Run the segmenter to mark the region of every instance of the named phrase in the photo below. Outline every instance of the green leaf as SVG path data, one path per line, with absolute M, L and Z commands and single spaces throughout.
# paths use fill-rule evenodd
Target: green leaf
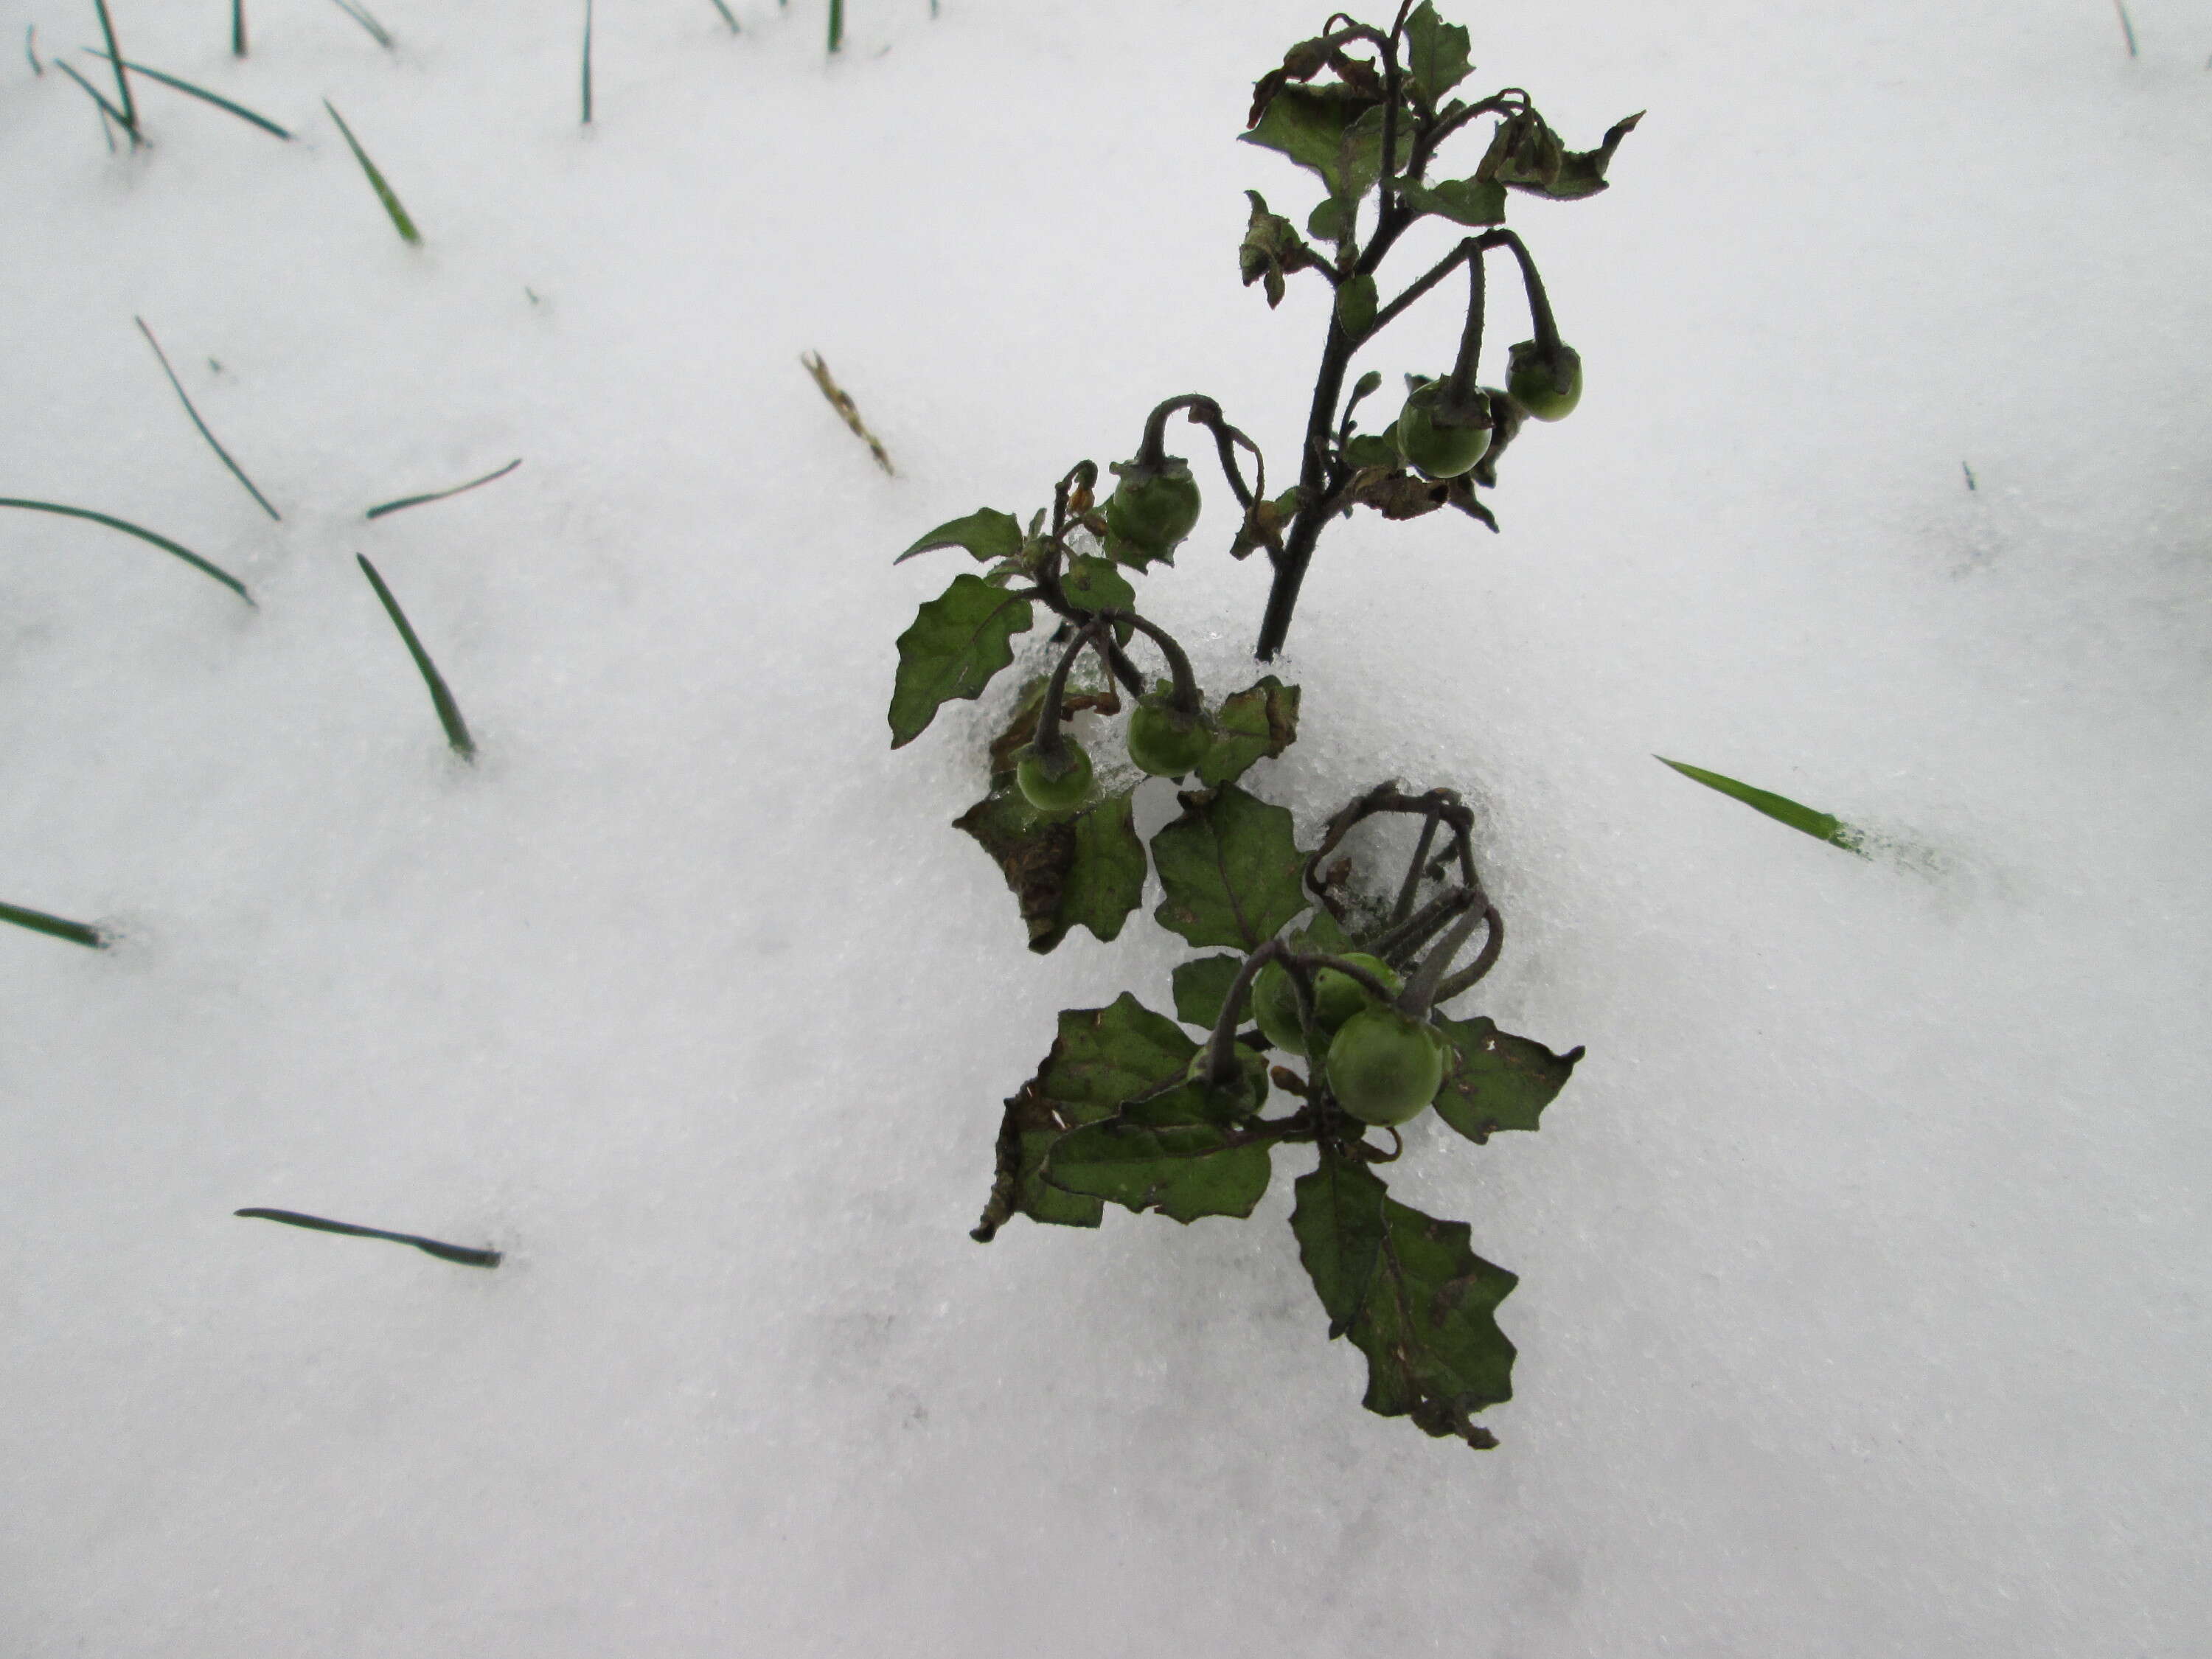
M 1032 626 L 1033 609 L 1026 598 L 1008 594 L 973 574 L 962 574 L 939 598 L 920 606 L 915 622 L 897 641 L 899 661 L 889 714 L 894 749 L 910 742 L 926 728 L 945 701 L 975 698 L 997 672 L 1012 661 L 1012 637 Z
M 1831 815 L 1808 807 L 1790 799 L 1698 767 L 1654 756 L 1675 771 L 1807 835 L 1865 858 L 1865 833 Z
M 1308 906 L 1299 879 L 1304 857 L 1294 842 L 1291 816 L 1286 809 L 1262 802 L 1231 783 L 1205 798 L 1183 794 L 1184 812 L 1152 837 L 1152 850 L 1166 896 L 1154 914 L 1160 924 L 1195 945 L 1229 945 L 1250 951 Z
M 1266 1189 L 1271 1176 L 1270 1148 L 1279 1134 L 1260 1126 L 1212 1121 L 1204 1090 L 1187 1083 L 1151 1099 L 1130 1103 L 1112 1118 L 1069 1132 L 1054 1143 L 1047 1158 L 1045 1179 L 1063 1190 L 1114 1201 L 1138 1213 L 1153 1208 L 1185 1224 L 1203 1216 L 1248 1217 Z
M 1377 308 L 1376 285 L 1374 276 L 1364 275 L 1351 278 L 1341 284 L 1336 291 L 1335 311 L 1337 321 L 1346 335 L 1356 342 L 1364 336 L 1372 323 Z
M 1609 128 L 1599 149 L 1584 152 L 1569 152 L 1563 156 L 1558 173 L 1540 192 L 1556 199 L 1566 200 L 1581 199 L 1597 193 L 1608 187 L 1604 173 L 1622 137 L 1637 128 L 1644 112 L 1639 112 Z M 1534 190 L 1535 185 L 1522 185 L 1520 188 Z
M 1498 181 L 1472 178 L 1431 185 L 1408 183 L 1401 189 L 1407 204 L 1421 212 L 1437 215 L 1460 224 L 1471 227 L 1486 227 L 1503 223 L 1505 218 L 1505 186 Z
M 1514 1348 L 1495 1323 L 1494 1310 L 1517 1282 L 1516 1276 L 1473 1255 L 1467 1224 L 1438 1220 L 1389 1199 L 1383 1182 L 1369 1169 L 1340 1154 L 1325 1152 L 1319 1168 L 1297 1181 L 1292 1225 L 1304 1267 L 1329 1317 L 1331 1335 L 1346 1335 L 1370 1363 L 1365 1408 L 1382 1416 L 1406 1415 L 1431 1437 L 1455 1437 L 1479 1449 L 1495 1446 L 1495 1437 L 1472 1421 L 1473 1414 L 1510 1398 Z
M 1431 104 L 1470 72 L 1470 35 L 1464 27 L 1443 23 L 1428 0 L 1425 0 L 1406 21 L 1407 70 Z
M 1293 949 L 1340 955 L 1346 954 L 1358 948 L 1358 943 L 1327 909 L 1317 909 L 1305 924 L 1289 936 L 1289 942 Z
M 1239 250 L 1239 270 L 1244 287 L 1261 281 L 1271 309 L 1278 306 L 1285 294 L 1285 276 L 1319 264 L 1314 253 L 1297 235 L 1290 221 L 1270 212 L 1259 191 L 1246 191 L 1252 208 L 1246 234 Z
M 893 560 L 895 564 L 927 551 L 945 547 L 963 547 L 981 563 L 1018 556 L 1022 542 L 1020 525 L 1015 515 L 985 507 L 966 516 L 941 525 L 916 541 Z
M 1110 1117 L 1127 1099 L 1180 1082 L 1198 1046 L 1175 1024 L 1125 994 L 1107 1008 L 1062 1011 L 1055 1041 L 1036 1075 L 1005 1103 L 993 1190 L 981 1222 L 970 1235 L 985 1243 L 1015 1212 L 1053 1224 L 1096 1227 L 1103 1211 L 1100 1200 L 1052 1188 L 1042 1180 L 1045 1158 L 1054 1144 L 1069 1131 Z
M 1357 200 L 1374 181 L 1377 173 L 1370 164 L 1362 182 L 1363 149 L 1371 149 L 1375 162 L 1380 162 L 1379 100 L 1346 87 L 1329 85 L 1319 87 L 1286 86 L 1273 96 L 1257 125 L 1240 135 L 1241 141 L 1279 151 L 1320 177 L 1331 197 Z M 1371 139 L 1361 137 L 1360 122 L 1371 112 L 1379 121 Z
M 1131 789 L 1106 793 L 1073 815 L 1039 813 L 1022 795 L 1011 774 L 1000 774 L 990 793 L 953 823 L 975 838 L 1000 866 L 1030 933 L 1029 949 L 1039 954 L 1049 952 L 1077 926 L 1087 927 L 1101 940 L 1112 940 L 1141 900 L 1146 872 L 1146 851 L 1133 826 Z
M 1453 1129 L 1480 1144 L 1498 1130 L 1536 1131 L 1542 1109 L 1560 1092 L 1585 1050 L 1579 1046 L 1563 1056 L 1529 1039 L 1502 1033 L 1486 1016 L 1463 1022 L 1437 1014 L 1431 1019 L 1449 1044 L 1445 1078 L 1434 1103 L 1438 1115 Z
M 1295 740 L 1300 699 L 1299 687 L 1285 685 L 1272 673 L 1243 690 L 1228 696 L 1215 713 L 1218 732 L 1216 742 L 1196 769 L 1199 781 L 1211 788 L 1234 781 L 1261 758 L 1278 757 Z
M 1390 437 L 1370 433 L 1353 435 L 1345 447 L 1344 458 L 1356 472 L 1374 467 L 1395 468 L 1402 465 L 1402 459 L 1395 442 Z
M 1224 954 L 1194 958 L 1182 963 L 1173 970 L 1172 983 L 1178 1019 L 1210 1032 L 1218 1021 L 1224 1004 L 1243 964 L 1244 957 Z M 1249 989 L 1236 1017 L 1240 1025 L 1250 1018 Z
M 1062 590 L 1069 604 L 1083 611 L 1134 609 L 1135 590 L 1112 560 L 1095 556 L 1079 556 L 1069 560 L 1062 576 Z M 1133 629 L 1127 623 L 1120 623 L 1115 628 L 1119 642 L 1126 643 Z
M 1340 244 L 1351 237 L 1354 227 L 1357 203 L 1329 196 L 1325 198 L 1310 212 L 1307 226 L 1308 233 L 1317 239 Z

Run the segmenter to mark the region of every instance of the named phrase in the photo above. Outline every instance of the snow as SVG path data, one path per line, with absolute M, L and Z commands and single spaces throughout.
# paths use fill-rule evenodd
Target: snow
M 921 530 L 986 504 L 1027 515 L 1074 459 L 1117 459 L 1160 397 L 1206 390 L 1289 471 L 1322 319 L 1300 282 L 1278 313 L 1233 276 L 1249 187 L 1302 219 L 1307 176 L 1234 137 L 1255 77 L 1322 20 L 1316 5 L 851 0 L 847 52 L 824 64 L 821 6 L 598 5 L 593 127 L 577 127 L 577 8 L 377 1 L 392 54 L 330 7 L 253 0 L 250 59 L 228 58 L 227 8 L 112 2 L 124 52 L 294 126 L 292 146 L 142 82 L 151 150 L 109 156 L 82 94 L 11 54 L 0 112 L 11 247 L 0 271 L 9 435 L 0 494 L 94 507 L 170 534 L 248 580 L 258 610 L 142 543 L 46 514 L 0 514 L 0 899 L 119 928 L 111 952 L 0 928 L 1 1389 L 0 1648 L 18 1655 L 2184 1655 L 2204 1648 L 2208 911 L 2206 340 L 2212 35 L 2179 0 L 2131 4 L 2138 58 L 2099 1 L 1468 7 L 1480 86 L 1520 84 L 1575 144 L 1648 107 L 1596 202 L 1514 206 L 1589 375 L 1582 410 L 1510 455 L 1494 538 L 1455 514 L 1328 533 L 1280 668 L 1304 688 L 1304 737 L 1254 783 L 1310 824 L 1385 773 L 1468 791 L 1511 940 L 1472 1010 L 1587 1060 L 1534 1137 L 1413 1133 L 1393 1186 L 1522 1279 L 1500 1315 L 1521 1360 L 1481 1457 L 1359 1410 L 1360 1357 L 1325 1333 L 1285 1225 L 1294 1153 L 1250 1224 L 1110 1216 L 1097 1234 L 1016 1224 L 975 1246 L 1000 1102 L 1036 1064 L 1060 1007 L 1166 998 L 1175 943 L 1147 923 L 1032 958 L 996 870 L 947 824 L 974 797 L 990 700 L 887 750 L 892 640 L 962 560 L 889 565 Z M 1218 556 L 1219 513 L 1142 594 L 1218 690 L 1245 683 L 1265 573 Z M 1782 790 L 1890 839 L 1869 861 L 1801 837 L 1656 765 L 1657 752 Z M 374 559 L 452 684 L 483 756 L 454 762 L 353 554 Z M 507 1251 L 495 1273 L 230 1217 L 246 1204 L 295 1208 Z M 209 423 L 285 516 L 270 524 L 194 434 L 131 319 L 154 328 Z M 88 7 L 5 0 L 0 25 L 48 57 L 98 39 Z M 1370 348 L 1386 375 L 1444 362 L 1457 324 L 1439 304 Z M 900 467 L 881 476 L 796 361 L 821 351 Z M 342 112 L 423 231 L 403 246 L 321 107 Z M 470 494 L 365 523 L 368 505 L 470 479 L 520 455 L 518 471 Z M 1431 226 L 1385 269 L 1405 280 L 1449 244 Z

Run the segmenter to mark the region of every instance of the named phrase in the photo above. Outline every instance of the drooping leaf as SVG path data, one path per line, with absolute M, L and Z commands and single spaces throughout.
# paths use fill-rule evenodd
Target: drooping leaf
M 1406 21 L 1407 70 L 1431 104 L 1470 73 L 1470 34 L 1463 26 L 1443 23 L 1428 0 L 1425 0 Z
M 1136 592 L 1113 561 L 1101 556 L 1085 555 L 1070 558 L 1062 574 L 1062 590 L 1069 604 L 1084 611 L 1134 609 Z M 1126 643 L 1133 630 L 1128 623 L 1117 623 L 1115 630 L 1119 642 Z
M 1344 459 L 1358 472 L 1374 468 L 1392 469 L 1402 465 L 1402 459 L 1394 441 L 1389 436 L 1372 434 L 1361 434 L 1353 435 L 1345 447 Z
M 1129 1103 L 1112 1117 L 1066 1133 L 1054 1143 L 1046 1159 L 1045 1179 L 1063 1190 L 1117 1202 L 1138 1213 L 1153 1208 L 1184 1224 L 1206 1215 L 1247 1217 L 1265 1191 L 1271 1175 L 1270 1149 L 1279 1134 L 1260 1125 L 1216 1121 L 1203 1089 L 1187 1083 L 1152 1098 Z
M 1154 915 L 1159 923 L 1195 945 L 1228 945 L 1250 951 L 1309 905 L 1298 882 L 1304 858 L 1294 841 L 1291 816 L 1286 809 L 1261 801 L 1231 783 L 1206 796 L 1183 794 L 1184 812 L 1152 837 L 1152 851 L 1166 895 Z
M 970 573 L 957 575 L 943 595 L 920 606 L 915 620 L 897 641 L 899 662 L 889 715 L 894 749 L 910 742 L 927 726 L 945 701 L 975 698 L 997 672 L 1012 661 L 1011 637 L 1030 628 L 1034 616 L 1029 599 L 1006 592 Z
M 1042 1179 L 1045 1157 L 1055 1141 L 1072 1130 L 1112 1116 L 1125 1100 L 1180 1081 L 1197 1046 L 1176 1025 L 1125 994 L 1107 1008 L 1062 1011 L 1055 1041 L 1036 1075 L 1005 1103 L 993 1188 L 981 1219 L 970 1236 L 987 1243 L 1010 1216 L 1019 1212 L 1040 1222 L 1095 1228 L 1103 1213 L 1101 1200 L 1050 1187 Z
M 1401 193 L 1409 205 L 1424 213 L 1436 215 L 1462 225 L 1480 228 L 1501 224 L 1505 219 L 1505 188 L 1500 182 L 1469 178 L 1431 185 L 1411 183 L 1402 185 Z
M 1244 958 L 1236 955 L 1214 955 L 1187 960 L 1173 969 L 1172 981 L 1177 1018 L 1185 1024 L 1210 1031 L 1218 1023 L 1225 1000 L 1243 966 Z M 1237 1014 L 1239 1024 L 1250 1018 L 1249 989 Z
M 1234 781 L 1260 759 L 1279 756 L 1296 738 L 1300 696 L 1299 687 L 1285 685 L 1272 673 L 1225 699 L 1215 714 L 1218 732 L 1215 743 L 1196 769 L 1200 781 L 1212 788 Z
M 1865 858 L 1865 832 L 1827 813 L 1819 811 L 1790 799 L 1698 767 L 1654 756 L 1675 771 L 1807 835 Z
M 1371 325 L 1377 309 L 1376 281 L 1372 276 L 1361 275 L 1344 282 L 1336 291 L 1335 313 L 1338 324 L 1351 339 L 1357 341 L 1364 337 Z
M 1467 1224 L 1438 1220 L 1392 1200 L 1373 1170 L 1336 1152 L 1325 1152 L 1319 1168 L 1297 1181 L 1292 1224 L 1304 1266 L 1329 1316 L 1331 1335 L 1346 1335 L 1365 1354 L 1370 1366 L 1365 1408 L 1383 1416 L 1407 1415 L 1430 1436 L 1458 1437 L 1477 1449 L 1495 1447 L 1495 1437 L 1472 1421 L 1473 1414 L 1510 1398 L 1514 1348 L 1495 1323 L 1494 1310 L 1517 1282 L 1516 1276 L 1473 1255 Z
M 1609 128 L 1597 149 L 1565 154 L 1556 176 L 1542 193 L 1560 200 L 1581 199 L 1598 193 L 1609 186 L 1604 173 L 1621 139 L 1639 124 L 1644 112 L 1639 112 Z M 1520 188 L 1534 190 L 1534 186 L 1524 185 Z
M 1239 269 L 1244 287 L 1261 281 L 1271 309 L 1279 305 L 1286 291 L 1286 275 L 1315 266 L 1319 261 L 1287 219 L 1270 212 L 1259 191 L 1246 191 L 1252 208 L 1246 234 L 1239 250 Z
M 989 793 L 955 822 L 953 826 L 973 836 L 1000 866 L 1030 933 L 1029 948 L 1040 955 L 1054 949 L 1077 926 L 1087 927 L 1101 940 L 1112 940 L 1141 900 L 1146 869 L 1146 851 L 1133 826 L 1131 789 L 1104 793 L 1073 814 L 1041 814 L 1024 798 L 1011 774 L 1000 774 Z
M 1536 1131 L 1542 1109 L 1560 1092 L 1585 1050 L 1580 1046 L 1562 1055 L 1532 1040 L 1501 1032 L 1486 1016 L 1460 1022 L 1437 1013 L 1432 1021 L 1448 1042 L 1446 1076 L 1434 1103 L 1438 1115 L 1453 1129 L 1480 1144 L 1498 1130 Z
M 943 524 L 923 536 L 895 558 L 894 564 L 933 550 L 947 547 L 962 547 L 982 564 L 1017 556 L 1023 542 L 1019 522 L 1014 515 L 985 507 L 964 517 Z
M 1326 84 L 1318 87 L 1287 86 L 1273 97 L 1257 125 L 1239 137 L 1245 142 L 1279 151 L 1321 178 L 1329 197 L 1353 204 L 1373 186 L 1381 173 L 1384 105 L 1377 96 L 1347 86 Z M 1397 124 L 1399 161 L 1401 167 L 1411 149 L 1413 122 L 1403 118 Z

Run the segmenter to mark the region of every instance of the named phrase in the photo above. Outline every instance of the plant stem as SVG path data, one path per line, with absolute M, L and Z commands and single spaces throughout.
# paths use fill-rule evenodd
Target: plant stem
M 1206 1080 L 1215 1088 L 1231 1086 L 1241 1074 L 1233 1057 L 1239 1010 L 1244 1006 L 1254 980 L 1268 962 L 1289 958 L 1288 947 L 1279 939 L 1269 939 L 1255 950 L 1242 964 L 1225 996 L 1217 1022 L 1207 1041 Z M 1293 972 L 1293 982 L 1298 983 L 1299 974 Z
M 1393 924 L 1402 922 L 1411 913 L 1417 895 L 1421 876 L 1441 818 L 1441 802 L 1431 807 L 1427 814 L 1414 851 L 1407 870 L 1391 913 Z
M 1109 621 L 1125 621 L 1152 640 L 1160 648 L 1169 667 L 1172 685 L 1170 705 L 1181 714 L 1197 714 L 1202 711 L 1202 696 L 1188 658 L 1171 635 L 1132 611 L 1100 611 L 1100 617 Z
M 1433 1007 L 1453 1000 L 1487 975 L 1500 956 L 1505 934 L 1502 917 L 1494 906 L 1488 906 L 1482 918 L 1488 927 L 1486 943 L 1474 962 L 1466 969 L 1444 980 L 1437 988 L 1431 1003 Z
M 1408 981 L 1396 1004 L 1401 1012 L 1418 1018 L 1425 1017 L 1453 958 L 1483 920 L 1486 912 L 1475 909 L 1471 902 L 1466 912 L 1438 945 L 1425 958 Z M 1470 893 L 1467 896 L 1472 902 L 1480 896 Z
M 1073 663 L 1095 638 L 1096 620 L 1085 623 L 1072 638 L 1048 680 L 1039 708 L 1036 730 L 1031 744 L 1048 774 L 1061 771 L 1066 751 L 1066 739 L 1060 729 L 1065 686 Z

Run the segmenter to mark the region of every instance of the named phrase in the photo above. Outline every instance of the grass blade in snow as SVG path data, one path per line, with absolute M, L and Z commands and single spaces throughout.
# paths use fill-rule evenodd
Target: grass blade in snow
M 95 511 L 43 501 L 0 497 L 0 507 L 13 507 L 45 512 L 94 521 L 130 534 L 173 554 L 233 590 L 250 605 L 256 604 L 245 585 L 209 561 L 170 539 L 123 520 Z
M 294 135 L 277 124 L 219 95 L 180 79 L 137 63 L 125 60 L 125 66 L 133 72 L 221 108 L 289 142 Z M 106 61 L 106 54 L 92 48 L 84 48 L 88 53 Z
M 54 65 L 87 93 L 93 101 L 101 119 L 103 134 L 106 137 L 109 150 L 112 154 L 114 148 L 111 123 L 123 125 L 120 112 L 66 61 L 57 58 Z M 142 141 L 136 131 L 126 125 L 125 129 L 135 149 Z
M 1864 833 L 1827 813 L 1820 812 L 1787 798 L 1700 768 L 1655 756 L 1680 774 L 1807 835 L 1863 857 Z
M 728 27 L 731 33 L 737 33 L 740 32 L 738 21 L 729 9 L 724 0 L 709 0 Z
M 582 48 L 581 88 L 581 125 L 590 125 L 592 119 L 592 0 L 586 0 Z
M 139 317 L 133 319 L 147 338 L 198 430 L 230 471 L 274 521 L 281 520 L 281 516 L 215 437 L 196 410 L 151 331 Z
M 395 46 L 394 39 L 366 9 L 345 0 L 333 0 L 338 8 L 371 35 L 379 46 L 388 51 Z
M 98 927 L 20 907 L 0 903 L 0 921 L 94 949 L 106 948 L 108 937 Z
M 363 149 L 334 106 L 325 99 L 325 106 L 337 125 L 372 186 L 404 240 L 411 245 L 419 244 L 422 239 L 409 216 L 383 176 Z
M 818 353 L 803 353 L 800 360 L 824 396 L 851 430 L 866 443 L 878 463 L 888 475 L 896 476 L 892 464 L 883 445 L 866 426 L 853 399 L 836 382 Z
M 366 556 L 356 554 L 357 561 L 401 636 L 426 684 L 451 747 L 465 760 L 474 760 L 475 746 L 453 697 L 385 582 Z
M 25 40 L 25 50 L 27 59 L 35 76 L 42 77 L 45 71 L 35 48 L 35 25 L 27 25 Z M 720 6 L 720 0 L 715 2 Z
M 470 490 L 507 475 L 523 464 L 520 457 L 482 477 L 447 489 L 398 499 L 369 508 L 365 516 L 370 520 L 412 507 L 447 499 Z
M 233 1212 L 238 1218 L 268 1219 L 305 1229 L 354 1237 L 375 1238 L 409 1245 L 440 1259 L 469 1266 L 489 1268 L 496 1267 L 503 1258 L 498 1250 L 458 1246 L 416 1236 L 343 1223 L 281 1209 L 250 1206 Z
M 244 15 L 244 0 L 232 0 L 232 50 L 234 56 L 242 58 L 247 56 L 246 30 Z
M 122 106 L 120 118 L 135 138 L 137 133 L 137 113 L 125 66 L 122 61 L 106 0 L 94 0 L 106 44 L 106 54 L 112 63 Z
M 841 50 L 843 28 L 843 13 L 842 0 L 830 0 L 827 49 L 833 55 Z

